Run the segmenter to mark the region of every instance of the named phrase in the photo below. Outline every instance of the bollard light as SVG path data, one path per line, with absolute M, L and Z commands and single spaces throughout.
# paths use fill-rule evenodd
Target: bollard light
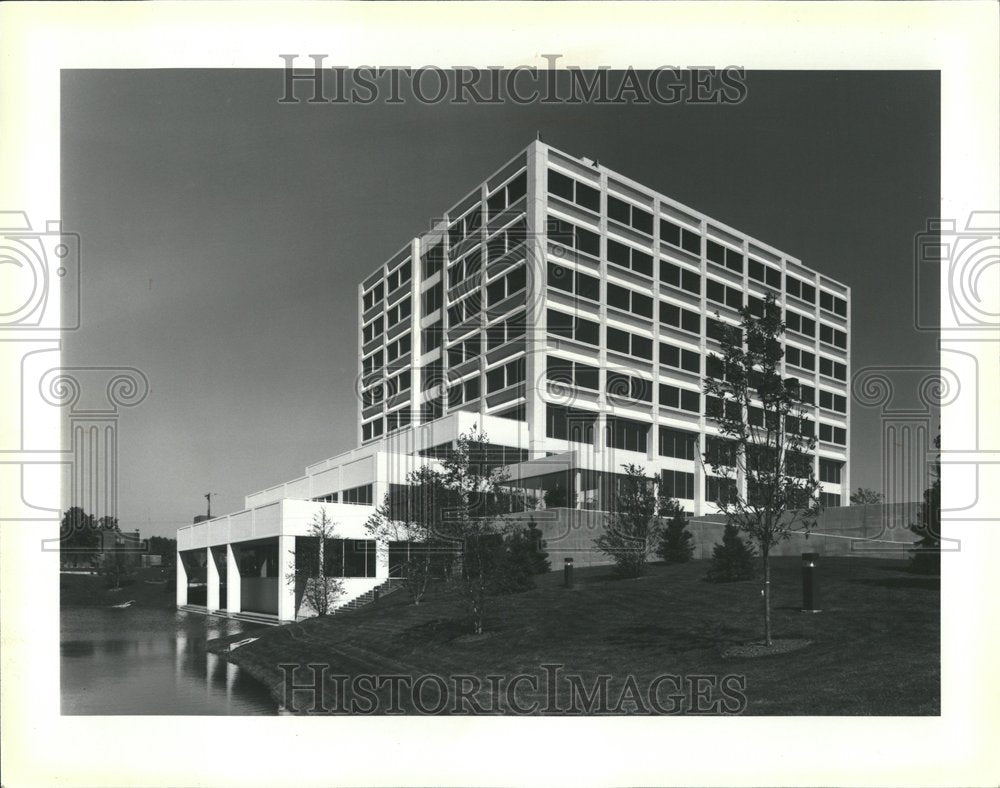
M 819 553 L 811 552 L 802 554 L 802 558 L 803 612 L 820 612 L 819 605 L 818 582 L 818 565 Z
M 574 560 L 571 556 L 564 559 L 564 584 L 566 588 L 573 588 L 573 566 Z

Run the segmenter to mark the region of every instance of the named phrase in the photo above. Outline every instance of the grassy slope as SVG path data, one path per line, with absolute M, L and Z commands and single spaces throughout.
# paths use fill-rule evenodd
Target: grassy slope
M 724 647 L 758 639 L 761 634 L 759 587 L 757 583 L 713 584 L 702 581 L 708 563 L 699 561 L 680 566 L 655 565 L 639 580 L 616 580 L 606 568 L 577 570 L 577 588 L 564 590 L 558 572 L 540 578 L 536 590 L 496 599 L 487 616 L 488 635 L 478 639 L 466 637 L 461 608 L 450 594 L 436 594 L 414 608 L 400 592 L 356 613 L 265 630 L 261 639 L 234 652 L 232 658 L 268 683 L 280 698 L 283 678 L 277 663 L 325 663 L 334 674 L 374 673 L 507 675 L 541 672 L 541 663 L 560 663 L 591 683 L 596 673 L 611 673 L 619 683 L 631 672 L 643 688 L 659 674 L 745 674 L 748 714 L 939 714 L 939 581 L 906 574 L 901 563 L 874 559 L 824 558 L 821 565 L 822 614 L 800 613 L 801 588 L 799 559 L 774 559 L 773 596 L 775 638 L 809 638 L 814 644 L 798 652 L 750 659 L 723 659 L 719 654 Z M 518 694 L 524 703 L 531 692 Z
M 60 574 L 60 603 L 61 607 L 94 606 L 109 606 L 133 599 L 135 606 L 165 608 L 173 608 L 176 604 L 176 596 L 173 589 L 162 583 L 147 583 L 146 580 L 161 581 L 165 579 L 163 570 L 157 566 L 145 569 L 137 570 L 131 582 L 117 591 L 108 589 L 106 579 L 99 576 L 71 574 Z

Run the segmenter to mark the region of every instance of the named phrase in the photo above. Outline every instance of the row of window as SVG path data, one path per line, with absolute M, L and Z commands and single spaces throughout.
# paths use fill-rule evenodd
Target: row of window
M 553 382 L 596 391 L 599 389 L 599 368 L 582 362 L 563 359 L 548 355 L 546 362 L 546 378 Z
M 653 277 L 653 257 L 648 253 L 611 239 L 607 240 L 607 259 L 609 263 L 624 269 L 633 271 L 648 277 Z
M 846 429 L 842 427 L 838 427 L 821 422 L 819 423 L 819 438 L 821 441 L 833 443 L 837 445 L 846 446 Z
M 847 409 L 846 396 L 820 389 L 819 394 L 819 407 L 841 413 L 846 413 Z
M 706 240 L 706 257 L 708 261 L 738 273 L 742 275 L 744 268 L 744 257 L 741 252 L 724 246 L 712 240 Z

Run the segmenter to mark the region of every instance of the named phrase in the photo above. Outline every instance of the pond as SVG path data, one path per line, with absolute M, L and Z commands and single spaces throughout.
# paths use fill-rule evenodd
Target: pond
M 73 715 L 275 715 L 276 707 L 266 688 L 236 666 L 205 650 L 207 640 L 243 632 L 250 634 L 263 626 L 175 610 L 131 607 L 126 609 L 67 607 L 61 610 L 60 652 L 62 714 Z

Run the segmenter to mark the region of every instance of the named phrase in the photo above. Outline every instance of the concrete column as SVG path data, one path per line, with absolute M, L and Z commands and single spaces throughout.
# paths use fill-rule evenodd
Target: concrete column
M 279 535 L 278 540 L 278 564 L 279 568 L 278 591 L 278 618 L 283 621 L 295 621 L 295 591 L 294 584 L 287 581 L 287 575 L 294 571 L 295 551 L 295 537 L 291 535 Z
M 211 546 L 207 547 L 206 579 L 207 584 L 206 597 L 206 606 L 209 611 L 220 609 L 219 588 L 219 574 Z
M 574 508 L 579 509 L 583 508 L 582 471 L 578 468 L 573 471 L 574 487 Z
M 225 609 L 231 613 L 237 613 L 241 612 L 241 577 L 235 550 L 233 544 L 227 544 L 226 549 L 227 571 L 227 596 Z
M 177 550 L 175 559 L 176 567 L 176 604 L 179 606 L 186 605 L 188 601 L 187 585 L 188 581 L 187 574 L 181 556 L 181 552 Z

